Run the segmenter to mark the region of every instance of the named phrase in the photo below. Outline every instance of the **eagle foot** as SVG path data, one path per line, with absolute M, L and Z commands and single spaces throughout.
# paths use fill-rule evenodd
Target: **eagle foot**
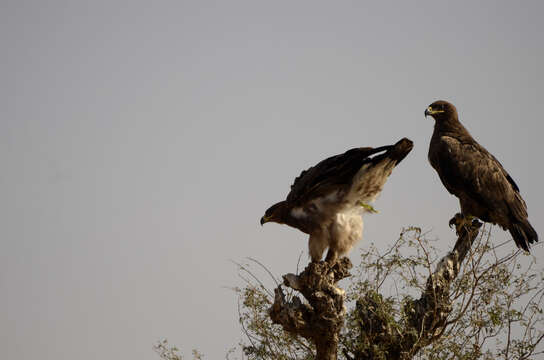
M 460 235 L 461 230 L 465 227 L 470 227 L 474 222 L 478 222 L 477 218 L 471 215 L 466 215 L 466 216 L 460 213 L 456 213 L 452 219 L 450 219 L 449 224 L 449 225 L 451 229 L 454 225 L 455 227 L 457 236 L 458 235 Z

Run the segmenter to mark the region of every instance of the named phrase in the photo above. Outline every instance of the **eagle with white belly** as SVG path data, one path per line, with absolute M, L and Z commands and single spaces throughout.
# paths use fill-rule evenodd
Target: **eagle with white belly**
M 327 262 L 334 264 L 339 257 L 347 254 L 362 236 L 363 224 L 362 215 L 366 212 L 375 212 L 371 204 L 381 192 L 394 167 L 404 159 L 413 147 L 413 141 L 403 138 L 395 144 L 376 148 L 366 147 L 351 149 L 342 154 L 331 157 L 304 171 L 296 178 L 286 199 L 269 207 L 260 221 L 261 225 L 267 222 L 275 222 L 296 228 L 309 235 L 309 253 L 313 262 L 320 261 L 325 250 L 329 249 L 326 258 Z

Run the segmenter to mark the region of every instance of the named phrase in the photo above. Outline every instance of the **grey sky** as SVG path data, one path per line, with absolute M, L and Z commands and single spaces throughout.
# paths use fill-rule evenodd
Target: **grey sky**
M 363 242 L 352 252 L 352 260 L 370 241 L 385 247 L 397 238 L 402 226 L 417 225 L 433 231 L 446 252 L 454 237 L 446 222 L 458 209 L 457 201 L 445 191 L 426 159 L 433 121 L 422 116 L 426 105 L 441 97 L 456 103 L 463 123 L 506 167 L 520 186 L 534 227 L 543 234 L 542 151 L 544 74 L 543 1 L 399 2 L 243 1 L 4 1 L 0 7 L 0 39 L 2 47 L 0 145 L 0 232 L 0 359 L 152 359 L 151 343 L 163 336 L 184 349 L 198 348 L 210 359 L 218 359 L 241 338 L 234 295 L 227 287 L 239 285 L 236 268 L 229 260 L 242 261 L 247 255 L 258 259 L 278 275 L 294 270 L 301 250 L 306 261 L 307 236 L 292 229 L 273 224 L 261 228 L 258 222 L 266 207 L 283 198 L 296 174 L 319 160 L 352 147 L 390 144 L 405 136 L 415 141 L 415 149 L 394 172 L 375 206 L 382 213 L 367 217 Z M 508 237 L 501 229 L 494 228 L 498 241 Z M 544 252 L 540 246 L 533 253 L 540 258 Z

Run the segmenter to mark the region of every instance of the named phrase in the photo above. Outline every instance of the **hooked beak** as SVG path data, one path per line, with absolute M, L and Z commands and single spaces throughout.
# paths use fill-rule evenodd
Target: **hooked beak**
M 264 216 L 260 219 L 260 223 L 262 227 L 264 224 L 265 223 L 269 221 L 270 221 L 269 217 Z
M 444 110 L 434 109 L 430 106 L 428 106 L 424 113 L 426 118 L 429 115 L 434 117 L 435 113 L 436 114 L 444 113 L 446 111 Z

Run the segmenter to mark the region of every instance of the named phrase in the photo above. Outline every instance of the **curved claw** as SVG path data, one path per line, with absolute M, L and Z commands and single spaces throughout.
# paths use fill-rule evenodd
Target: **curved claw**
M 481 223 L 480 222 L 475 216 L 469 215 L 464 215 L 461 213 L 457 213 L 451 220 L 450 218 L 449 224 L 450 228 L 454 225 L 456 230 L 457 235 L 459 235 L 461 230 L 465 227 L 473 226 L 477 226 Z
M 467 220 L 466 221 L 466 217 L 462 214 L 460 213 L 456 213 L 453 218 L 450 219 L 449 224 L 449 225 L 451 229 L 454 225 L 457 234 L 458 236 L 461 229 L 465 224 Z
M 455 225 L 456 226 L 460 224 L 464 219 L 464 217 L 461 213 L 457 213 L 449 220 L 449 224 L 450 228 Z

